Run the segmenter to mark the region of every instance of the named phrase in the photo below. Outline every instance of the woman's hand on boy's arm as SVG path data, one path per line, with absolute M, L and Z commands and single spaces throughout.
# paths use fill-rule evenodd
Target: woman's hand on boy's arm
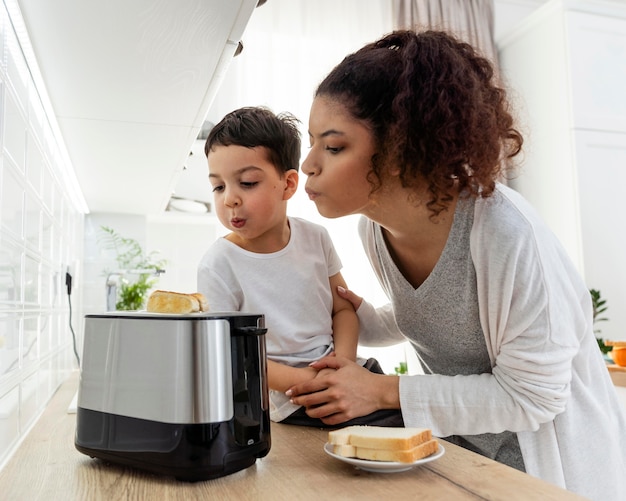
M 359 296 L 352 291 L 348 289 L 344 286 L 338 286 L 337 290 L 339 297 L 349 301 L 352 304 L 355 311 L 358 311 L 363 301 L 363 297 Z
M 333 329 L 334 352 L 338 356 L 347 358 L 352 361 L 356 360 L 358 340 L 359 321 L 352 303 L 348 300 L 340 296 L 338 292 L 338 287 L 346 288 L 346 284 L 340 272 L 329 278 L 333 299 L 332 323 Z

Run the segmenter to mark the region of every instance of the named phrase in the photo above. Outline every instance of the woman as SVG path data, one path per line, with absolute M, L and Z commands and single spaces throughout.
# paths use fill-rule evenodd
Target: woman
M 376 375 L 341 357 L 327 357 L 313 364 L 316 369 L 336 368 L 287 391 L 293 403 L 306 407 L 308 415 L 334 425 L 379 409 L 400 409 L 406 426 L 430 427 L 434 434 L 594 500 L 620 497 L 626 488 L 626 420 L 596 342 L 593 331 L 590 293 L 558 241 L 520 194 L 498 183 L 504 165 L 519 153 L 523 141 L 508 110 L 505 93 L 494 82 L 493 67 L 469 46 L 442 32 L 397 31 L 347 57 L 320 83 L 311 110 L 309 126 L 311 149 L 301 169 L 308 177 L 305 189 L 323 216 L 364 215 L 358 228 L 369 260 L 391 303 L 377 311 L 348 290 L 342 293 L 355 304 L 361 325 L 360 344 L 382 346 L 410 340 L 427 375 L 399 376 Z

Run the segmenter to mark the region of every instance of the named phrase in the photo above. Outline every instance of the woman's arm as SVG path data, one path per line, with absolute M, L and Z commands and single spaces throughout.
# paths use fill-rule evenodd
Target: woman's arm
M 346 288 L 346 284 L 340 272 L 330 277 L 330 285 L 333 297 L 332 321 L 333 335 L 334 351 L 337 356 L 344 357 L 352 361 L 356 360 L 358 340 L 359 326 L 358 318 L 351 302 L 341 297 L 338 292 L 338 287 Z

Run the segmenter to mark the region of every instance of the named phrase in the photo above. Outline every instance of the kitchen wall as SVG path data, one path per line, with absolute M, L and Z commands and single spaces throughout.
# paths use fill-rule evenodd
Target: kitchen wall
M 34 82 L 4 4 L 0 2 L 0 468 L 33 424 L 58 386 L 77 365 L 74 356 L 70 320 L 75 331 L 80 335 L 79 314 L 70 314 L 70 298 L 73 310 L 80 310 L 80 294 L 68 295 L 64 280 L 67 269 L 79 280 L 82 249 L 83 215 L 73 205 L 65 180 L 63 159 Z

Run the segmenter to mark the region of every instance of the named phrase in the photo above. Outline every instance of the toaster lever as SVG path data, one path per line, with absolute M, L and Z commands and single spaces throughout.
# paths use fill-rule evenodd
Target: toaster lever
M 237 331 L 244 334 L 257 335 L 263 335 L 267 333 L 267 328 L 262 328 L 251 326 L 242 326 L 244 327 L 239 327 L 235 330 Z

